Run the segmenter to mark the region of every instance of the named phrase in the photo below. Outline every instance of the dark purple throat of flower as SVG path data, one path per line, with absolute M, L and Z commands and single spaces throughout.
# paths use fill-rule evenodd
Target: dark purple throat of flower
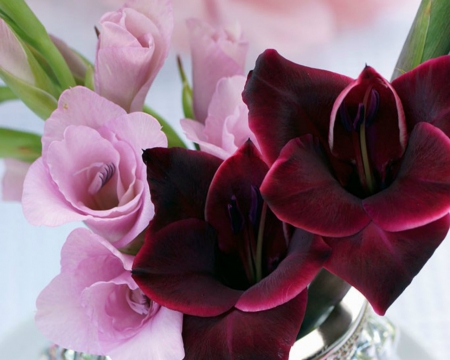
M 328 139 L 328 144 L 332 155 L 352 166 L 356 175 L 352 180 L 348 180 L 348 174 L 343 173 L 338 165 L 334 168 L 337 178 L 345 186 L 348 191 L 361 198 L 372 195 L 388 187 L 395 177 L 398 169 L 394 165 L 403 156 L 407 140 L 405 119 L 402 105 L 391 85 L 370 67 L 366 66 L 357 80 L 349 84 L 336 99 L 331 112 Z

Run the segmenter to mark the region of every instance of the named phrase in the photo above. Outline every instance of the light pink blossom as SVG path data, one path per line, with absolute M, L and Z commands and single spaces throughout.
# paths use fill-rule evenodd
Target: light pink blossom
M 190 34 L 192 61 L 193 83 L 193 99 L 194 113 L 197 120 L 203 123 L 207 116 L 208 107 L 217 84 L 218 80 L 224 77 L 229 77 L 235 75 L 244 75 L 245 60 L 249 43 L 243 40 L 240 28 L 237 24 L 234 28 L 222 29 L 217 30 L 210 26 L 206 23 L 195 19 L 191 19 L 187 22 Z
M 84 221 L 92 230 L 110 240 L 117 247 L 124 246 L 145 229 L 153 215 L 153 206 L 151 202 L 146 177 L 146 170 L 141 158 L 142 149 L 167 146 L 167 139 L 158 122 L 152 117 L 144 113 L 135 113 L 127 114 L 124 109 L 84 87 L 76 87 L 64 92 L 60 98 L 58 108 L 46 122 L 42 139 L 42 156 L 32 164 L 25 180 L 22 202 L 25 216 L 34 225 L 57 226 L 70 221 Z
M 2 181 L 2 200 L 7 201 L 16 201 L 20 202 L 22 197 L 23 185 L 26 174 L 31 164 L 27 162 L 25 162 L 11 158 L 5 158 L 4 161 L 5 169 Z
M 163 307 L 147 298 L 141 291 L 131 276 L 133 256 L 122 254 L 107 241 L 87 229 L 79 228 L 71 233 L 62 249 L 61 258 L 61 273 L 42 291 L 37 300 L 36 324 L 42 333 L 57 344 L 63 347 L 98 355 L 108 355 L 114 360 L 161 360 L 171 360 L 182 359 L 184 355 L 182 336 L 182 314 Z
M 173 26 L 172 4 L 170 0 L 130 0 L 122 8 L 117 11 L 106 13 L 100 20 L 101 29 L 99 37 L 95 65 L 95 89 L 99 94 L 121 106 L 128 111 L 141 111 L 146 95 L 156 75 L 162 66 L 168 53 Z
M 248 124 L 248 109 L 243 101 L 241 96 L 246 80 L 244 76 L 237 75 L 229 78 L 222 78 L 218 83 L 208 108 L 208 115 L 204 124 L 191 119 L 181 119 L 181 125 L 188 139 L 200 145 L 201 150 L 216 156 L 222 159 L 226 159 L 230 156 L 250 138 L 257 147 L 257 141 Z

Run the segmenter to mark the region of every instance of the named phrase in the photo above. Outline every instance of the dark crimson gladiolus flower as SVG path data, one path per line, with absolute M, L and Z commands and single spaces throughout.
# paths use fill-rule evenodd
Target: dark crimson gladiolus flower
M 144 245 L 136 256 L 133 268 L 133 277 L 147 296 L 162 305 L 184 313 L 183 335 L 187 359 L 287 359 L 303 319 L 306 303 L 306 288 L 329 256 L 330 249 L 321 238 L 299 230 L 287 241 L 281 223 L 273 214 L 262 199 L 259 188 L 269 169 L 250 140 L 232 156 L 223 162 L 215 157 L 199 151 L 158 148 L 146 150 L 143 157 L 148 169 L 148 179 L 156 215 L 150 224 Z
M 337 74 L 294 64 L 281 57 L 273 50 L 267 50 L 258 60 L 255 69 L 249 76 L 243 96 L 250 110 L 249 116 L 250 126 L 257 138 L 266 159 L 272 165 L 261 187 L 262 195 L 279 219 L 297 227 L 319 235 L 332 247 L 332 254 L 324 267 L 360 290 L 372 304 L 377 313 L 382 314 L 409 284 L 444 238 L 449 228 L 450 186 L 450 57 L 446 56 L 429 61 L 389 83 L 372 68 L 367 65 L 356 80 Z

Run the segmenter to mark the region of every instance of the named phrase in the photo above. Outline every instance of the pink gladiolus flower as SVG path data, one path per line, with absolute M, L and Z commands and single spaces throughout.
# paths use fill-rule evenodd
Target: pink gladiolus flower
M 249 139 L 256 145 L 256 139 L 248 125 L 248 109 L 242 99 L 242 93 L 245 83 L 246 77 L 237 75 L 230 78 L 223 78 L 217 83 L 217 87 L 208 108 L 208 115 L 204 124 L 194 120 L 186 119 L 181 119 L 181 125 L 186 134 L 188 139 L 200 145 L 200 150 L 224 159 L 230 156 Z
M 199 122 L 204 123 L 208 113 L 208 107 L 219 80 L 224 77 L 230 77 L 236 75 L 244 75 L 245 60 L 248 47 L 248 42 L 244 41 L 239 27 L 216 30 L 207 24 L 195 19 L 191 19 L 187 22 L 190 33 L 191 50 L 192 58 L 193 84 L 193 97 L 194 115 Z
M 158 122 L 152 117 L 144 113 L 135 113 L 127 114 L 122 108 L 84 87 L 76 87 L 64 92 L 60 98 L 58 108 L 46 122 L 44 128 L 42 156 L 31 166 L 24 183 L 23 208 L 26 218 L 34 225 L 57 226 L 70 221 L 84 221 L 93 230 L 114 243 L 116 247 L 124 246 L 144 230 L 153 215 L 153 206 L 151 202 L 147 184 L 145 167 L 141 159 L 142 148 L 167 146 L 167 140 Z
M 121 106 L 128 112 L 142 110 L 146 95 L 154 79 L 168 54 L 173 24 L 172 6 L 170 0 L 129 0 L 120 10 L 106 14 L 100 19 L 101 28 L 98 43 L 95 67 L 95 88 L 97 93 Z
M 284 59 L 273 50 L 268 50 L 258 59 L 255 69 L 249 76 L 243 98 L 249 107 L 249 122 L 267 159 L 273 164 L 261 187 L 262 196 L 280 219 L 297 227 L 322 236 L 333 251 L 324 267 L 361 291 L 379 314 L 383 314 L 409 284 L 444 238 L 450 225 L 450 129 L 448 116 L 450 107 L 450 55 L 428 61 L 390 83 L 379 75 L 373 68 L 366 66 L 356 81 L 338 74 L 297 65 Z
M 31 164 L 27 162 L 25 162 L 10 158 L 4 158 L 5 171 L 3 176 L 2 185 L 2 200 L 7 201 L 16 201 L 20 202 L 22 197 L 24 179 Z
M 78 228 L 71 233 L 62 249 L 61 258 L 61 273 L 42 291 L 37 300 L 36 324 L 44 335 L 62 347 L 97 355 L 108 355 L 114 360 L 184 359 L 184 352 L 181 334 L 183 314 L 163 307 L 147 298 L 141 291 L 132 278 L 130 273 L 133 257 L 121 253 L 106 240 L 86 229 Z

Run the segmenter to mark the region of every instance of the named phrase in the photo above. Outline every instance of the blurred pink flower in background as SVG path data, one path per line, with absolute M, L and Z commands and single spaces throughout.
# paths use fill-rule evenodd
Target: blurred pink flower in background
M 194 115 L 198 121 L 204 123 L 208 113 L 208 107 L 216 87 L 217 83 L 221 78 L 236 75 L 244 75 L 245 62 L 248 48 L 248 43 L 243 39 L 241 30 L 238 24 L 234 27 L 216 29 L 204 22 L 196 19 L 188 19 L 187 24 L 189 30 L 192 61 L 193 91 L 193 99 Z
M 124 109 L 84 87 L 76 87 L 66 91 L 61 95 L 58 108 L 46 122 L 42 139 L 42 156 L 32 164 L 25 180 L 22 202 L 25 216 L 29 222 L 35 225 L 57 226 L 71 221 L 84 221 L 95 232 L 105 237 L 117 247 L 126 245 L 145 229 L 153 215 L 153 206 L 151 202 L 146 177 L 146 170 L 141 158 L 142 149 L 167 146 L 167 139 L 156 119 L 145 113 L 135 113 L 127 114 Z
M 217 27 L 228 26 L 237 22 L 242 26 L 244 38 L 250 41 L 252 57 L 266 49 L 276 47 L 278 51 L 288 57 L 292 58 L 307 51 L 308 46 L 327 42 L 334 38 L 339 31 L 355 28 L 362 27 L 374 21 L 378 15 L 390 8 L 398 6 L 407 1 L 371 0 L 362 1 L 346 0 L 173 0 L 175 24 L 174 33 L 174 41 L 176 48 L 187 51 L 189 42 L 186 27 L 186 19 L 195 18 L 201 19 Z M 102 0 L 111 6 L 118 7 L 123 4 L 125 0 Z
M 41 293 L 37 300 L 36 324 L 45 336 L 63 347 L 100 355 L 108 355 L 114 360 L 154 359 L 169 360 L 183 359 L 184 355 L 183 342 L 181 335 L 183 314 L 162 307 L 145 296 L 131 277 L 131 268 L 134 257 L 120 252 L 111 245 L 108 241 L 86 229 L 78 228 L 70 234 L 61 252 L 61 272 Z
M 154 79 L 161 68 L 168 54 L 173 26 L 173 18 L 171 1 L 167 0 L 162 1 L 150 0 L 131 0 L 123 7 L 117 11 L 106 13 L 100 20 L 101 27 L 99 36 L 95 66 L 95 88 L 97 93 L 121 106 L 128 112 L 142 110 L 147 93 Z
M 2 160 L 4 160 L 5 170 L 2 181 L 2 201 L 21 201 L 24 181 L 27 172 L 31 164 L 30 163 L 11 158 L 6 158 Z
M 248 110 L 242 99 L 241 95 L 246 81 L 246 77 L 238 75 L 218 80 L 217 86 L 208 108 L 208 115 L 204 124 L 192 119 L 181 119 L 181 125 L 188 139 L 200 145 L 200 150 L 216 156 L 222 159 L 226 159 L 233 154 L 250 138 L 254 145 L 258 147 L 256 138 L 249 128 L 248 121 Z

